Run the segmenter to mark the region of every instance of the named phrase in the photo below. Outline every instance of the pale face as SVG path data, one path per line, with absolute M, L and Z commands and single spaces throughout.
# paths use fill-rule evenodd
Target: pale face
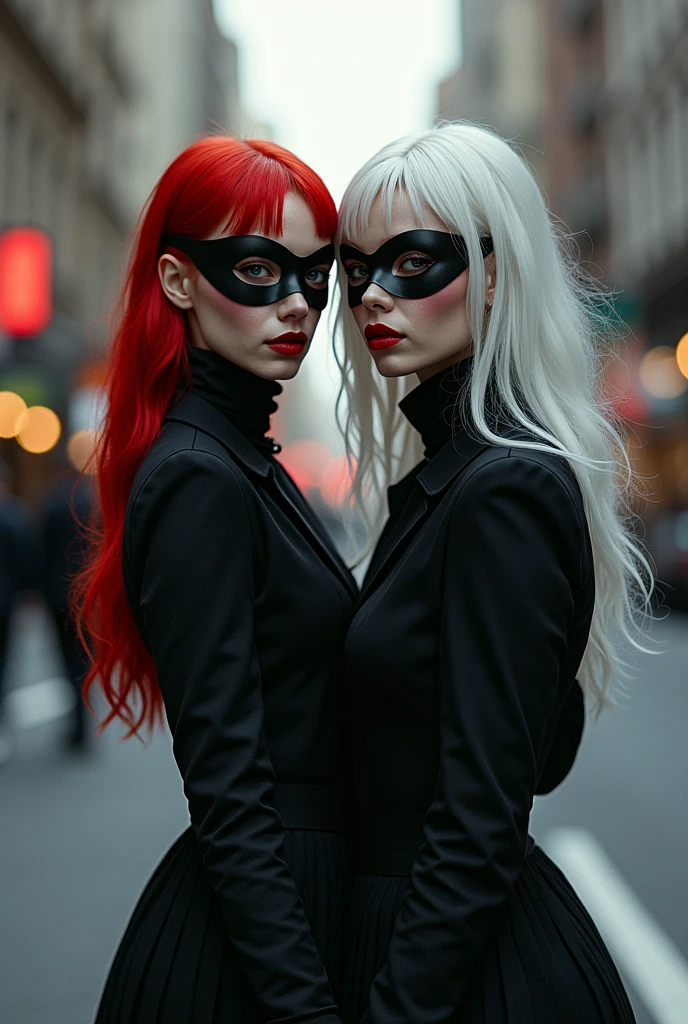
M 415 373 L 422 381 L 472 353 L 472 337 L 467 313 L 466 300 L 470 270 L 467 269 L 439 291 L 424 298 L 405 298 L 392 295 L 376 284 L 370 284 L 363 294 L 361 304 L 353 307 L 352 313 L 379 372 L 386 377 L 406 376 Z M 447 226 L 428 209 L 420 222 L 415 216 L 404 193 L 399 191 L 394 198 L 391 226 L 386 227 L 379 197 L 373 203 L 366 227 L 354 237 L 347 237 L 342 240 L 365 253 L 374 253 L 386 240 L 403 232 L 421 229 L 446 232 Z M 428 255 L 419 250 L 411 250 L 397 259 L 395 274 L 411 276 L 422 272 L 428 265 Z M 484 261 L 489 304 L 494 296 L 494 255 Z M 366 327 L 370 334 L 379 336 L 366 338 Z M 390 335 L 385 335 L 384 328 L 390 328 Z M 349 270 L 356 274 L 355 267 L 349 266 Z
M 213 351 L 262 378 L 280 380 L 294 378 L 307 353 L 321 313 L 310 307 L 302 293 L 294 293 L 269 305 L 247 306 L 228 298 L 211 285 L 190 260 L 182 260 L 165 253 L 159 259 L 159 275 L 165 295 L 177 306 L 187 311 L 188 326 L 193 345 Z M 291 192 L 285 197 L 281 235 L 264 235 L 289 249 L 297 256 L 306 256 L 329 244 L 331 239 L 318 236 L 313 215 L 306 201 L 296 193 Z M 279 277 L 279 268 L 266 258 L 249 257 L 236 265 L 234 272 L 240 280 L 250 283 L 273 284 Z M 327 280 L 327 267 L 323 266 L 321 274 L 313 273 L 313 280 L 321 287 Z M 220 229 L 211 238 L 223 236 Z

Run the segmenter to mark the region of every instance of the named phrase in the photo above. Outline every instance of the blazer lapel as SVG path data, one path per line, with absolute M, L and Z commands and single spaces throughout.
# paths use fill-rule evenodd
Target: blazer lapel
M 444 493 L 454 480 L 480 453 L 490 446 L 489 442 L 475 438 L 462 431 L 457 437 L 448 441 L 431 460 L 417 470 L 414 485 L 395 524 L 386 537 L 384 531 L 377 546 L 364 580 L 359 603 L 366 599 L 387 576 Z M 390 488 L 390 513 L 394 514 L 394 490 Z
M 273 462 L 260 453 L 231 422 L 228 418 L 205 399 L 188 391 L 181 398 L 177 404 L 166 413 L 165 420 L 182 422 L 202 430 L 220 442 L 234 459 L 240 463 L 257 485 L 273 490 L 297 520 L 302 532 L 317 554 L 340 579 L 355 598 L 358 593 L 358 588 L 352 575 L 336 551 L 325 530 L 301 493 L 285 471 L 277 470 Z
M 306 533 L 309 541 L 321 558 L 339 577 L 354 598 L 358 596 L 358 587 L 353 576 L 336 549 L 324 526 L 303 495 L 286 471 L 281 467 L 273 470 L 273 483 L 282 500 L 286 502 Z

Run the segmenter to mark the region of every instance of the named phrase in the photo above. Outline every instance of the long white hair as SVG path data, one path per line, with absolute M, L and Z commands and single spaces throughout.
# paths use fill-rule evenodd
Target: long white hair
M 607 319 L 602 288 L 579 267 L 573 240 L 552 221 L 532 172 L 518 153 L 491 129 L 460 121 L 420 131 L 387 145 L 358 171 L 347 188 L 341 206 L 338 237 L 357 238 L 378 195 L 389 226 L 395 192 L 403 190 L 420 225 L 427 209 L 466 241 L 470 262 L 467 309 L 475 351 L 470 386 L 470 408 L 477 432 L 492 443 L 558 453 L 569 460 L 581 487 L 593 549 L 596 590 L 590 637 L 579 674 L 581 684 L 597 711 L 607 703 L 612 677 L 628 675 L 615 640 L 624 639 L 638 650 L 647 651 L 639 642 L 641 622 L 649 616 L 653 581 L 652 569 L 633 533 L 627 494 L 635 486 L 621 428 L 598 389 Z M 421 460 L 421 440 L 397 408 L 398 401 L 417 380 L 383 379 L 376 371 L 346 301 L 346 277 L 341 267 L 334 350 L 343 376 L 337 412 L 348 455 L 356 465 L 351 496 L 370 524 L 372 544 L 384 518 L 383 490 Z M 487 391 L 493 382 L 502 410 L 539 440 L 507 440 L 492 432 L 485 413 Z M 484 264 L 478 239 L 485 234 L 493 238 L 496 263 L 496 288 L 491 311 L 486 313 L 486 276 L 473 270 Z

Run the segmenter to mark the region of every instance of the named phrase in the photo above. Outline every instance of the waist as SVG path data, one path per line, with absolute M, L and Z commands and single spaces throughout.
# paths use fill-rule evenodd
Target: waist
M 285 828 L 290 829 L 341 832 L 348 831 L 349 816 L 346 811 L 344 788 L 340 786 L 320 784 L 286 783 L 276 783 L 274 793 L 275 807 Z
M 410 876 L 418 852 L 424 841 L 424 828 L 425 814 L 413 812 L 385 812 L 381 813 L 363 813 L 358 817 L 356 835 L 356 866 L 358 871 L 373 874 L 396 876 Z M 535 840 L 528 835 L 524 858 L 529 856 L 535 847 Z

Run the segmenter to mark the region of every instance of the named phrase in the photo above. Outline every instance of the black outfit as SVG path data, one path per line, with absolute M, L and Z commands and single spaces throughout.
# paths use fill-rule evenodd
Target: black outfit
M 264 436 L 280 385 L 253 376 L 211 352 L 191 350 L 193 386 L 168 412 L 162 431 L 137 474 L 127 508 L 123 544 L 123 570 L 128 599 L 141 636 L 154 657 L 192 824 L 173 845 L 144 891 L 116 955 L 101 1001 L 97 1024 L 241 1024 L 260 1021 L 337 1023 L 345 909 L 348 904 L 349 852 L 341 794 L 344 781 L 341 694 L 341 653 L 356 594 L 356 585 L 311 510 L 283 468 L 264 451 L 272 446 Z
M 556 786 L 571 768 L 582 730 L 583 702 L 576 676 L 588 637 L 595 596 L 592 554 L 580 490 L 568 462 L 559 456 L 478 441 L 466 404 L 458 403 L 457 429 L 452 437 L 451 413 L 471 368 L 471 359 L 426 381 L 401 402 L 400 408 L 424 438 L 427 459 L 389 491 L 390 519 L 375 551 L 347 639 L 346 658 L 352 721 L 358 869 L 352 901 L 350 955 L 346 976 L 345 1020 L 370 1024 L 612 1024 L 635 1019 L 618 975 L 594 924 L 565 878 L 527 833 L 533 796 Z M 492 415 L 503 436 L 525 436 L 507 427 L 493 402 Z
M 89 716 L 81 696 L 81 689 L 90 664 L 90 659 L 78 638 L 74 623 L 68 611 L 68 589 L 70 581 L 82 563 L 86 545 L 77 524 L 88 522 L 93 502 L 93 489 L 90 477 L 80 477 L 69 471 L 49 493 L 44 503 L 42 522 L 41 587 L 46 604 L 55 624 L 68 680 L 75 693 L 68 743 L 74 749 L 84 749 L 90 734 Z
M 12 494 L 0 494 L 0 715 L 2 711 L 2 699 L 4 695 L 4 680 L 10 631 L 10 620 L 22 592 L 33 587 L 35 581 L 34 532 L 30 515 L 24 503 Z

